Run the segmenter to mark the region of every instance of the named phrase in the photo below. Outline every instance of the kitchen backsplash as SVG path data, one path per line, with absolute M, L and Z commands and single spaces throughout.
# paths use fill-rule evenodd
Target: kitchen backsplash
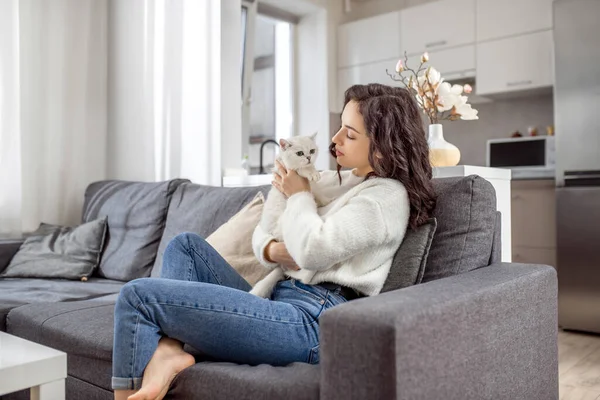
M 545 134 L 547 125 L 554 125 L 553 114 L 553 100 L 552 95 L 543 95 L 543 96 L 501 100 L 488 103 L 477 104 L 472 107 L 479 110 L 479 120 L 469 121 L 444 121 L 444 137 L 451 143 L 455 144 L 461 150 L 461 157 L 460 164 L 477 165 L 485 166 L 486 160 L 486 144 L 488 139 L 501 138 L 509 138 L 512 132 L 519 130 L 525 136 L 529 126 L 537 126 L 539 134 Z
M 479 112 L 479 120 L 469 121 L 444 121 L 444 137 L 451 143 L 455 144 L 461 151 L 461 159 L 459 164 L 484 166 L 486 161 L 486 143 L 488 139 L 501 138 L 507 138 L 515 131 L 520 131 L 523 135 L 527 135 L 528 126 L 537 126 L 540 134 L 545 134 L 546 126 L 554 124 L 553 115 L 553 99 L 551 94 L 539 95 L 541 96 L 501 100 L 495 100 L 489 103 L 482 103 L 473 105 Z M 332 113 L 330 117 L 331 136 L 335 133 L 340 125 L 340 114 Z M 335 169 L 335 163 L 332 159 L 331 167 Z

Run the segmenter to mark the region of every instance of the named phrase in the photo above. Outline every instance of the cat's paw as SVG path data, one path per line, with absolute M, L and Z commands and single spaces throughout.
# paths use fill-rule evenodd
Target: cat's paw
M 269 298 L 272 293 L 273 289 L 273 286 L 269 284 L 268 279 L 267 281 L 263 280 L 262 280 L 258 282 L 257 282 L 253 288 L 251 289 L 249 293 L 257 296 L 263 298 Z
M 315 172 L 310 173 L 309 178 L 308 176 L 309 181 L 314 182 L 316 182 L 320 180 L 321 178 L 321 174 L 317 171 L 313 171 Z
M 261 287 L 254 287 L 249 293 L 261 298 L 268 298 L 270 295 L 269 291 L 267 288 Z

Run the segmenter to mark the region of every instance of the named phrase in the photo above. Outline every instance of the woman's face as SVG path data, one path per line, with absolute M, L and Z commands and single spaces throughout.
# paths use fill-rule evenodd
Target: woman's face
M 363 118 L 358 109 L 358 104 L 354 101 L 349 101 L 344 109 L 341 118 L 341 126 L 339 130 L 332 139 L 336 146 L 336 155 L 338 164 L 346 168 L 357 169 L 356 173 L 360 176 L 365 176 L 373 170 L 368 160 L 370 144 L 370 140 L 367 136 Z

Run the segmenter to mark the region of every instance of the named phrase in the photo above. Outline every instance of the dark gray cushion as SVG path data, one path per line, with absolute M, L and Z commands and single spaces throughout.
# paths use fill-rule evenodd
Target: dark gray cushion
M 174 194 L 168 211 L 166 224 L 162 238 L 159 245 L 158 252 L 152 273 L 153 277 L 160 276 L 164 251 L 169 242 L 177 235 L 184 232 L 192 232 L 206 238 L 239 211 L 254 198 L 258 191 L 262 191 L 266 198 L 271 186 L 231 188 L 205 186 L 189 183 L 184 183 L 178 187 Z
M 19 302 L 16 298 L 14 301 L 4 302 L 6 301 L 0 302 L 0 331 L 6 331 L 6 318 L 8 314 L 12 309 L 22 305 L 26 303 Z
M 62 279 L 40 279 L 18 278 L 8 278 L 0 279 L 0 304 L 19 302 L 24 304 L 42 302 L 62 302 L 104 297 L 118 292 L 125 282 L 95 277 L 92 277 L 86 282 Z
M 105 400 L 114 400 L 114 391 L 101 388 L 82 379 L 76 378 L 72 375 L 69 375 L 65 382 L 66 399 Z M 91 369 L 96 367 L 95 363 L 92 362 L 89 367 Z M 66 362 L 69 363 L 70 359 Z M 29 398 L 25 399 L 29 400 Z
M 75 355 L 90 358 L 98 359 L 110 362 L 112 358 L 114 307 L 114 303 L 88 300 L 82 301 L 51 303 L 37 303 L 25 305 L 14 309 L 8 314 L 7 323 L 8 333 Z
M 494 236 L 493 240 L 492 251 L 489 262 L 490 265 L 496 264 L 501 262 L 501 247 L 502 243 L 501 238 L 501 214 L 498 210 L 496 213 L 496 220 L 494 230 Z
M 400 246 L 394 256 L 390 270 L 381 292 L 385 292 L 411 286 L 420 283 L 423 278 L 429 251 L 436 229 L 437 225 L 435 217 L 430 219 L 414 230 L 408 229 Z
M 103 302 L 81 301 L 66 303 L 29 304 L 12 310 L 8 319 L 8 332 L 24 338 L 69 353 L 69 374 L 106 389 L 110 388 L 110 365 L 112 358 L 113 337 L 114 305 Z M 281 398 L 298 399 L 318 399 L 320 373 L 318 365 L 311 365 L 304 363 L 294 363 L 284 367 L 275 367 L 264 364 L 256 366 L 240 365 L 233 363 L 205 361 L 190 347 L 186 346 L 185 350 L 195 355 L 198 363 L 180 374 L 173 383 L 168 395 L 183 399 L 194 398 L 200 393 L 206 398 L 215 399 L 277 399 Z
M 2 272 L 8 265 L 23 243 L 25 238 L 4 238 L 0 240 L 0 272 Z
M 90 277 L 98 266 L 105 239 L 107 224 L 107 218 L 103 217 L 83 224 L 76 227 L 66 227 L 42 223 L 39 228 L 28 236 L 10 262 L 8 267 L 0 274 L 0 278 L 37 278 L 86 279 Z
M 275 367 L 264 364 L 256 366 L 242 365 L 220 362 L 201 362 L 181 372 L 175 379 L 171 388 L 168 393 L 168 398 L 186 399 L 203 398 L 214 400 L 252 400 L 256 399 L 267 400 L 283 399 L 290 400 L 318 400 L 320 384 L 320 366 L 303 363 L 293 363 L 283 367 Z
M 108 231 L 106 243 L 97 276 L 124 281 L 148 276 L 154 263 L 159 244 L 163 231 L 167 212 L 172 195 L 177 187 L 184 180 L 172 180 L 172 181 L 152 183 L 113 181 L 104 181 L 91 184 L 86 190 L 83 217 L 84 223 L 104 215 L 108 217 Z
M 496 195 L 493 187 L 489 181 L 475 175 L 465 177 L 449 178 L 441 178 L 433 180 L 435 190 L 438 196 L 436 208 L 433 215 L 437 220 L 437 228 L 431 246 L 422 283 L 487 266 L 491 257 L 496 218 Z

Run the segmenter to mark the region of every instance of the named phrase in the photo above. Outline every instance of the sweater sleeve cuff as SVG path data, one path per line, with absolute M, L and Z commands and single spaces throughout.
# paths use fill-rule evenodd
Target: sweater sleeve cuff
M 293 214 L 297 215 L 306 210 L 311 210 L 316 213 L 317 211 L 317 206 L 314 197 L 312 193 L 307 191 L 303 191 L 293 195 L 288 198 L 287 203 L 286 210 Z
M 260 238 L 256 238 L 258 242 L 256 243 L 258 250 L 255 255 L 258 260 L 262 265 L 268 269 L 272 270 L 278 266 L 279 264 L 268 261 L 265 257 L 265 250 L 268 244 L 272 241 L 276 240 L 274 237 L 268 234 L 260 235 Z

